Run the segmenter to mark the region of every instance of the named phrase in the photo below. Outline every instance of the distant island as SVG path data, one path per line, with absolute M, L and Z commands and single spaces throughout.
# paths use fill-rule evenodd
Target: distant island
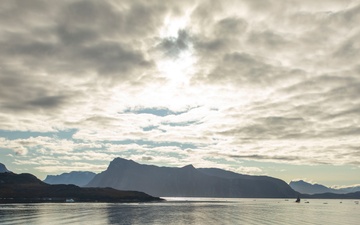
M 4 173 L 0 173 L 0 203 L 32 203 L 55 202 L 117 202 L 143 202 L 160 201 L 160 198 L 151 196 L 142 192 L 132 191 L 122 191 L 111 188 L 83 188 L 73 185 L 50 185 L 41 181 L 31 174 L 17 174 L 9 172 Z
M 74 171 L 67 173 L 63 173 L 59 175 L 48 175 L 44 181 L 42 181 L 48 184 L 73 184 L 77 186 L 82 187 L 89 183 L 93 178 L 96 174 L 92 172 L 86 171 Z
M 360 191 L 360 185 L 334 189 L 336 188 L 330 188 L 320 184 L 312 184 L 302 180 L 297 180 L 299 181 L 291 181 L 289 184 L 294 190 L 300 193 L 305 194 L 322 194 L 326 193 L 345 194 L 352 193 Z

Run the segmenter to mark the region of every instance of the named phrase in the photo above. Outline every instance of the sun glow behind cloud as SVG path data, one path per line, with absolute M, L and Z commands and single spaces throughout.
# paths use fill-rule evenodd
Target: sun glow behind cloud
M 190 16 L 191 10 L 187 10 L 184 16 L 176 17 L 169 15 L 165 17 L 163 26 L 160 30 L 160 38 L 174 42 L 174 47 L 176 52 L 171 55 L 166 55 L 161 57 L 161 59 L 156 62 L 158 70 L 164 77 L 170 81 L 170 88 L 174 88 L 183 86 L 187 86 L 192 74 L 195 72 L 194 66 L 196 62 L 196 57 L 194 56 L 194 52 L 193 45 L 190 40 L 180 40 L 182 37 L 180 36 L 181 32 L 185 31 L 190 21 Z M 175 46 L 179 40 L 181 41 L 181 46 Z
M 196 6 L 192 6 L 191 8 L 187 9 L 185 9 L 183 13 L 179 15 L 173 14 L 167 14 L 164 18 L 162 26 L 159 33 L 161 38 L 170 38 L 168 37 L 177 38 L 179 35 L 179 31 L 188 28 L 190 24 L 189 24 L 191 20 L 191 14 Z
M 195 73 L 196 67 L 195 69 L 196 59 L 193 53 L 190 45 L 189 49 L 183 51 L 175 58 L 165 58 L 157 62 L 157 66 L 159 71 L 169 82 L 169 89 L 180 88 L 186 88 L 189 84 L 192 74 Z
M 293 0 L 290 4 L 283 1 L 256 1 L 248 0 L 225 2 L 221 1 L 107 1 L 82 0 L 58 2 L 37 0 L 38 4 L 27 4 L 23 1 L 8 1 L 0 14 L 5 13 L 0 23 L 0 126 L 2 158 L 12 162 L 11 153 L 18 164 L 44 162 L 37 171 L 43 172 L 44 168 L 68 168 L 83 165 L 84 169 L 93 162 L 90 156 L 101 158 L 95 162 L 103 168 L 113 157 L 121 156 L 160 165 L 179 165 L 212 166 L 245 171 L 267 171 L 266 163 L 277 163 L 289 165 L 315 165 L 330 164 L 359 168 L 359 67 L 359 33 L 358 29 L 360 6 L 353 1 L 341 0 L 326 0 L 320 2 Z M 27 134 L 12 140 L 7 136 L 21 131 Z M 60 141 L 68 130 L 73 131 L 66 142 Z M 57 166 L 52 157 L 59 158 Z

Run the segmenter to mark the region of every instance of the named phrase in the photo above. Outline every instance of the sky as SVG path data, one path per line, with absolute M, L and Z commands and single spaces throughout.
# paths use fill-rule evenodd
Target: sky
M 120 157 L 146 164 L 181 167 L 190 164 L 196 167 L 215 167 L 246 174 L 274 176 L 288 182 L 297 178 L 330 186 L 360 185 L 360 0 L 239 0 L 235 1 L 189 0 L 176 1 L 118 0 L 97 1 L 93 0 L 3 0 L 0 7 L 0 161 L 15 173 L 32 173 L 42 179 L 48 174 L 58 174 L 71 171 L 103 171 L 114 158 Z

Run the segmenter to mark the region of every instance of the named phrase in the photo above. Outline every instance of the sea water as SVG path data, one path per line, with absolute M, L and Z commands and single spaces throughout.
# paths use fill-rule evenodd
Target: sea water
M 200 198 L 166 198 L 167 201 L 162 202 L 144 203 L 59 203 L 29 204 L 0 204 L 0 224 L 4 225 L 11 224 L 163 224 L 167 225 L 178 224 L 297 224 L 360 224 L 360 205 L 356 204 L 356 200 L 314 200 L 316 199 L 303 200 L 299 203 L 295 203 L 293 199 L 222 199 Z

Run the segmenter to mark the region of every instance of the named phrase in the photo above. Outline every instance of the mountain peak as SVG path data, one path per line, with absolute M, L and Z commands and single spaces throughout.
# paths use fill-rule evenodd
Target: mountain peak
M 299 192 L 303 194 L 315 194 L 322 193 L 331 192 L 332 190 L 325 186 L 318 184 L 312 184 L 302 180 L 298 180 L 300 181 L 291 181 L 289 184 L 294 190 Z
M 130 160 L 119 157 L 118 157 L 114 159 L 113 160 L 111 163 L 136 163 L 132 160 Z
M 188 164 L 190 165 L 187 165 L 181 168 L 184 169 L 190 169 L 188 170 L 192 169 L 190 170 L 196 170 L 196 169 L 192 164 Z
M 311 184 L 303 180 L 293 180 L 289 183 L 295 184 L 293 183 L 305 183 L 303 184 L 307 183 L 305 184 Z
M 0 173 L 7 173 L 12 172 L 8 170 L 4 164 L 0 163 Z
M 138 165 L 138 163 L 137 163 L 132 160 L 128 160 L 123 158 L 118 157 L 116 158 L 112 161 L 110 163 L 108 167 L 108 169 L 113 169 L 126 168 L 136 165 Z

